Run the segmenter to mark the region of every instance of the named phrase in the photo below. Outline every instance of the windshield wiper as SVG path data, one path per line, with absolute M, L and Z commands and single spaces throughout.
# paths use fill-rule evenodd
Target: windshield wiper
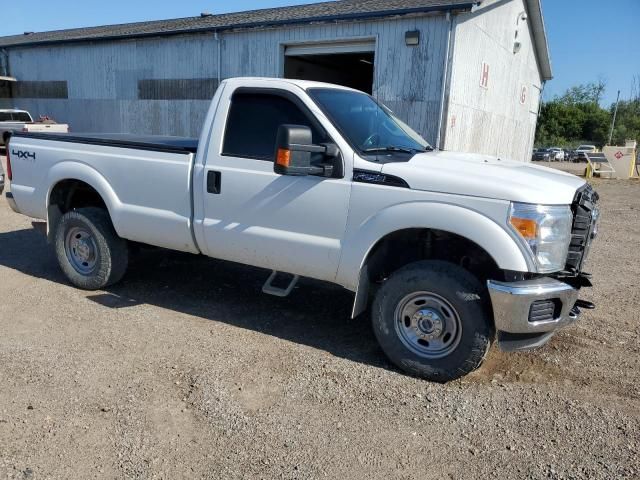
M 397 146 L 385 146 L 383 147 L 377 147 L 369 148 L 364 150 L 365 153 L 384 152 L 399 152 L 413 154 L 411 153 L 417 152 L 424 151 L 407 147 Z

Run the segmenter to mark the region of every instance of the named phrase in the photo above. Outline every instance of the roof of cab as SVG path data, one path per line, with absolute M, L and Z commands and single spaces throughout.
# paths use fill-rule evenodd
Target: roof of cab
M 329 88 L 358 92 L 358 90 L 340 85 L 322 82 L 305 80 L 278 78 L 266 77 L 236 77 L 232 78 L 226 79 L 221 83 L 231 84 L 233 86 L 246 86 L 249 84 L 257 84 L 261 83 L 275 85 L 279 84 L 281 85 L 285 84 L 294 85 L 305 90 L 312 88 Z

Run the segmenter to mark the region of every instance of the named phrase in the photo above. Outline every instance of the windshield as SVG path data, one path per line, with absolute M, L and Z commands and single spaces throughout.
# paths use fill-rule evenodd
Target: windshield
M 395 116 L 391 110 L 375 101 L 371 96 L 360 92 L 334 89 L 315 88 L 309 90 L 309 94 L 319 105 L 324 112 L 334 123 L 349 143 L 362 153 L 391 152 L 398 152 L 413 153 L 417 151 L 433 150 L 431 146 L 421 136 L 405 123 Z

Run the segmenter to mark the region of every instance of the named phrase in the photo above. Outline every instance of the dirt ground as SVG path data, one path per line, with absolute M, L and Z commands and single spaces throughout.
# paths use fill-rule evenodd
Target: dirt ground
M 639 280 L 640 185 L 638 181 L 594 181 L 603 201 L 601 230 L 589 262 L 596 286 L 583 294 L 599 306 L 538 351 L 510 355 L 493 348 L 480 371 L 444 386 L 404 376 L 384 359 L 365 316 L 349 321 L 352 295 L 339 288 L 304 280 L 289 298 L 281 299 L 260 294 L 266 271 L 158 250 L 137 255 L 124 282 L 104 292 L 83 292 L 67 285 L 44 238 L 32 228 L 30 220 L 10 211 L 3 196 L 0 208 L 0 478 L 22 479 L 155 478 L 404 478 L 408 479 L 491 478 L 611 479 L 640 477 L 640 311 Z

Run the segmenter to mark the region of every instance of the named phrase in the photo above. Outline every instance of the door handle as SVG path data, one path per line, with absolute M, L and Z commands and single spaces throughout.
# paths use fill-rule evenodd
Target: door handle
M 221 194 L 221 172 L 217 171 L 208 171 L 207 176 L 207 192 L 213 194 Z

